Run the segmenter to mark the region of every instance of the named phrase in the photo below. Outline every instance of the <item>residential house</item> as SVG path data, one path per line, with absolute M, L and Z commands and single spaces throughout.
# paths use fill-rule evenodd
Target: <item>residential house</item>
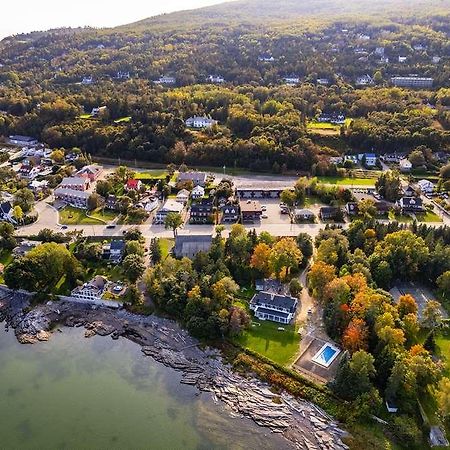
M 202 117 L 198 116 L 194 116 L 189 118 L 185 121 L 187 127 L 192 128 L 200 129 L 205 128 L 210 128 L 217 124 L 217 121 L 207 117 L 203 116 Z
M 33 249 L 42 244 L 42 242 L 40 241 L 31 241 L 25 240 L 21 242 L 20 242 L 18 246 L 16 246 L 13 250 L 13 254 L 16 256 L 23 256 Z
M 16 222 L 13 216 L 13 207 L 11 203 L 12 202 L 7 201 L 0 204 L 0 220 L 7 221 L 11 223 L 16 224 Z
M 357 77 L 356 82 L 356 86 L 367 86 L 375 84 L 371 76 L 367 74 L 365 75 L 364 75 Z
M 129 179 L 126 184 L 124 188 L 128 191 L 132 190 L 137 191 L 141 189 L 142 184 L 141 180 L 133 179 Z
M 380 159 L 386 163 L 392 163 L 399 164 L 401 160 L 402 160 L 405 158 L 406 154 L 404 153 L 399 153 L 395 152 L 395 153 L 386 154 L 381 156 Z
M 184 205 L 180 203 L 175 200 L 169 199 L 164 204 L 160 210 L 158 211 L 154 220 L 155 224 L 163 224 L 165 220 L 165 219 L 169 213 L 177 213 L 181 214 L 182 213 L 184 209 Z
M 221 84 L 225 82 L 225 80 L 222 76 L 214 75 L 209 75 L 207 79 L 208 82 L 216 84 Z
M 93 165 L 89 165 L 85 166 L 79 170 L 76 174 L 79 177 L 87 178 L 90 182 L 93 182 L 97 180 L 102 173 L 103 171 L 103 167 L 99 165 L 91 164 Z
M 432 58 L 432 62 L 433 64 L 437 64 L 441 61 L 441 57 L 439 56 L 433 56 Z
M 54 195 L 56 199 L 64 202 L 74 207 L 83 209 L 87 209 L 88 204 L 88 200 L 90 196 L 90 192 L 82 191 L 76 189 L 72 189 L 63 187 L 59 187 L 54 190 Z
M 408 185 L 407 187 L 402 189 L 403 196 L 406 197 L 413 197 L 417 196 L 416 193 L 415 189 L 412 186 Z
M 366 167 L 371 168 L 376 167 L 377 161 L 377 156 L 373 153 L 366 153 L 358 155 L 358 157 L 360 160 Z
M 184 205 L 186 205 L 189 199 L 190 194 L 188 190 L 186 189 L 182 189 L 177 193 L 176 197 L 176 201 Z
M 271 278 L 266 278 L 264 279 L 259 279 L 255 281 L 255 290 L 259 292 L 263 291 L 264 292 L 271 292 L 277 294 L 285 294 L 288 290 L 288 285 L 284 284 L 278 280 Z
M 207 178 L 207 174 L 204 172 L 180 172 L 178 175 L 177 182 L 179 182 L 192 181 L 194 185 L 195 186 L 199 185 L 204 187 L 206 184 Z
M 105 106 L 100 106 L 102 107 L 94 107 L 91 112 L 91 117 L 97 118 L 101 116 L 107 112 L 108 110 L 109 109 Z
M 18 171 L 18 175 L 22 178 L 25 179 L 34 180 L 41 172 L 41 167 L 39 166 L 34 166 L 31 164 L 22 164 Z
M 118 71 L 116 75 L 116 79 L 121 80 L 125 80 L 130 79 L 130 72 L 126 71 Z
M 203 198 L 205 194 L 205 190 L 203 186 L 198 185 L 196 186 L 195 186 L 191 193 L 191 195 L 192 199 L 197 200 Z
M 397 204 L 401 209 L 402 213 L 407 212 L 411 212 L 415 213 L 424 211 L 422 199 L 415 197 L 403 197 L 399 200 L 398 200 Z
M 32 191 L 36 193 L 40 192 L 46 188 L 47 188 L 48 184 L 48 180 L 36 181 L 38 180 L 34 180 L 30 182 L 29 186 Z
M 433 78 L 412 76 L 402 77 L 391 77 L 391 83 L 395 86 L 399 87 L 422 88 L 430 88 L 433 86 L 434 80 Z
M 106 278 L 99 275 L 97 275 L 89 282 L 77 287 L 71 291 L 71 297 L 79 298 L 85 300 L 97 301 L 102 299 L 103 296 L 106 291 L 108 282 Z
M 424 179 L 422 180 L 421 180 L 417 183 L 422 193 L 429 194 L 433 192 L 435 186 L 431 181 Z
M 163 75 L 156 81 L 155 82 L 156 84 L 175 85 L 176 83 L 176 78 L 172 76 Z
M 114 211 L 118 209 L 118 201 L 116 196 L 112 194 L 109 194 L 106 199 L 105 204 L 105 208 L 110 210 Z
M 300 82 L 300 78 L 297 76 L 289 76 L 283 78 L 284 83 L 290 86 L 294 86 L 299 84 Z
M 345 211 L 348 216 L 354 216 L 359 214 L 359 210 L 358 203 L 354 202 L 348 202 L 345 206 Z
M 240 205 L 239 203 L 242 223 L 249 222 L 259 221 L 263 212 L 261 206 L 260 202 L 256 200 L 248 200 L 246 201 L 240 201 Z
M 317 79 L 317 83 L 318 85 L 322 85 L 326 86 L 330 84 L 330 83 L 329 79 L 325 78 L 319 78 Z
M 212 237 L 210 234 L 206 235 L 182 235 L 178 234 L 176 237 L 174 251 L 173 249 L 174 254 L 177 258 L 181 258 L 185 257 L 193 259 L 199 252 L 207 252 L 210 250 L 212 242 Z
M 281 295 L 269 292 L 257 292 L 253 297 L 250 303 L 250 308 L 258 319 L 263 320 L 268 320 L 285 324 L 289 324 L 294 317 L 298 306 L 298 301 L 296 298 L 285 295 Z
M 81 82 L 81 84 L 85 85 L 89 85 L 93 84 L 93 77 L 91 76 L 87 76 L 83 77 L 83 78 Z
M 103 248 L 103 258 L 111 261 L 115 263 L 119 263 L 122 261 L 125 249 L 125 241 L 120 239 L 113 239 L 112 241 L 106 244 Z
M 410 172 L 412 168 L 412 164 L 407 158 L 403 159 L 399 162 L 399 168 L 401 172 L 405 173 Z
M 40 142 L 34 138 L 29 136 L 17 135 L 11 135 L 13 136 L 9 136 L 9 143 L 13 145 L 16 145 L 22 147 L 32 147 L 36 146 Z
M 190 218 L 189 216 L 190 223 L 197 224 L 201 224 L 212 223 L 214 219 L 213 210 L 213 202 L 209 199 L 204 199 L 200 201 L 192 204 L 190 210 Z
M 389 203 L 382 201 L 376 201 L 374 205 L 376 209 L 378 215 L 384 215 L 388 213 L 391 208 L 391 206 Z
M 330 114 L 322 113 L 317 117 L 317 121 L 321 123 L 331 123 L 336 125 L 340 125 L 345 124 L 346 117 L 342 114 Z
M 398 56 L 398 62 L 401 63 L 405 63 L 407 61 L 407 57 L 405 56 Z
M 231 202 L 226 202 L 221 208 L 222 215 L 221 220 L 222 223 L 235 223 L 239 221 L 240 217 L 240 212 L 239 205 L 237 205 Z
M 311 210 L 305 209 L 295 209 L 294 212 L 294 216 L 296 221 L 313 221 L 315 218 L 315 214 Z
M 274 62 L 275 60 L 276 59 L 272 56 L 264 55 L 263 56 L 259 56 L 259 61 L 266 62 Z
M 327 206 L 325 207 L 321 207 L 319 211 L 319 215 L 322 220 L 340 220 L 342 217 L 342 212 L 340 208 L 336 207 Z

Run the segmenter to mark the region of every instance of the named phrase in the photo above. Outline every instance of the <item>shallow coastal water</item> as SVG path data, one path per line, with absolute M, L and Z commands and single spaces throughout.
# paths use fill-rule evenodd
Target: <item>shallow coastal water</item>
M 96 336 L 86 340 L 82 329 L 63 328 L 63 332 L 54 334 L 49 342 L 32 345 L 20 345 L 11 330 L 7 333 L 2 326 L 0 330 L 0 432 L 2 449 L 96 449 L 224 449 L 289 448 L 288 443 L 280 437 L 246 419 L 233 417 L 223 404 L 213 402 L 210 395 L 198 392 L 196 388 L 180 384 L 181 374 L 142 355 L 140 347 L 125 339 L 114 340 Z

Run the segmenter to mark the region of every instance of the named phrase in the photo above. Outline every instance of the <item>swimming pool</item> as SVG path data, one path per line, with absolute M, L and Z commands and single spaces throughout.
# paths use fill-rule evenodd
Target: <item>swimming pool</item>
M 339 354 L 342 351 L 330 343 L 325 343 L 312 359 L 312 361 L 324 367 L 329 367 Z

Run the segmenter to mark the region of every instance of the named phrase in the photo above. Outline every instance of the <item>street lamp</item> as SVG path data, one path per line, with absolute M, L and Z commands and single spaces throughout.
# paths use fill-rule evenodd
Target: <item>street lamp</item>
M 224 174 L 225 176 L 226 167 L 224 164 L 223 169 Z

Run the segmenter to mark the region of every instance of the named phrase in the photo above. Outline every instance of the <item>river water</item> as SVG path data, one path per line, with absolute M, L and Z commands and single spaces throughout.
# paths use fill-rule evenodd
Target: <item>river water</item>
M 214 402 L 209 394 L 201 393 L 195 388 L 180 384 L 181 374 L 142 355 L 140 347 L 125 339 L 114 340 L 97 336 L 86 340 L 83 329 L 63 328 L 62 333 L 56 332 L 49 342 L 32 345 L 21 345 L 16 341 L 13 331 L 6 332 L 0 324 L 0 448 L 4 450 L 29 449 L 46 450 L 59 449 L 82 450 L 145 449 L 279 449 L 290 448 L 282 437 L 270 433 L 267 429 L 259 427 L 249 420 L 233 416 L 223 404 Z

